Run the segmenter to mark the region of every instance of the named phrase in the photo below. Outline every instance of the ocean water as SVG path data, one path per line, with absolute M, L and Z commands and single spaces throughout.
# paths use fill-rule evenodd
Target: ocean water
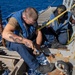
M 61 4 L 62 4 L 63 0 L 1 0 L 0 3 L 0 5 L 1 9 L 0 9 L 2 12 L 2 19 L 3 19 L 12 12 L 18 11 L 19 10 L 24 9 L 28 7 L 32 7 L 36 8 L 38 12 L 42 10 L 44 10 L 49 6 L 57 6 Z

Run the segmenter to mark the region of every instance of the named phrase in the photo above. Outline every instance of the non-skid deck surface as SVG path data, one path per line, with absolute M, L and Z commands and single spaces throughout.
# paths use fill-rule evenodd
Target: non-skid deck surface
M 51 15 L 54 10 L 55 8 L 56 10 L 56 7 L 50 8 L 52 7 L 48 7 L 48 9 L 47 9 L 39 15 L 38 22 L 39 25 L 41 25 L 45 22 L 49 20 L 50 16 L 50 13 Z

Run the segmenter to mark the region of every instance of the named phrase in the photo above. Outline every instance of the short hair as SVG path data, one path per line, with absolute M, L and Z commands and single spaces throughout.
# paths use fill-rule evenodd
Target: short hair
M 27 18 L 31 18 L 36 21 L 38 18 L 38 13 L 36 9 L 32 7 L 28 7 L 28 9 L 27 7 L 25 11 L 24 9 L 23 16 L 24 14 Z
M 63 12 L 66 10 L 66 6 L 65 5 L 60 5 L 56 8 L 56 10 L 53 12 L 55 14 L 55 16 L 58 16 L 59 14 L 58 13 L 59 10 L 61 14 Z M 67 12 L 64 15 L 67 15 Z M 63 15 L 62 16 L 63 16 Z
M 61 13 L 65 11 L 66 10 L 66 6 L 64 5 L 60 5 L 57 7 L 57 11 L 60 11 Z

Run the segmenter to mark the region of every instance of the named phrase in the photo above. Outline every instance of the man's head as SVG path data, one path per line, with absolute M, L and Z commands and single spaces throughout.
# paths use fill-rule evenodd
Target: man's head
M 59 5 L 55 11 L 54 10 L 55 16 L 57 16 L 63 12 L 67 10 L 66 9 L 65 5 Z M 65 19 L 67 19 L 68 13 L 67 11 L 65 14 L 64 14 L 59 18 L 60 20 L 64 18 Z
M 66 7 L 63 5 L 61 5 L 57 7 L 57 11 L 59 15 L 60 14 L 66 10 Z
M 24 21 L 28 24 L 32 24 L 32 25 L 37 21 L 38 17 L 38 12 L 36 11 L 37 10 L 31 7 L 30 7 L 25 10 L 24 11 L 22 15 Z

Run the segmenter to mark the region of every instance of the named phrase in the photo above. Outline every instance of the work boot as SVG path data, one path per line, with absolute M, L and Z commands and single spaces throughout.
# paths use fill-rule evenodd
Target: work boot
M 44 65 L 40 65 L 36 70 L 41 73 L 44 74 L 45 74 L 54 70 L 55 67 L 53 63 L 49 63 L 51 64 Z
M 35 58 L 39 61 L 37 62 L 41 64 L 41 65 L 45 65 L 49 64 L 49 63 L 46 57 L 42 52 L 40 55 Z

